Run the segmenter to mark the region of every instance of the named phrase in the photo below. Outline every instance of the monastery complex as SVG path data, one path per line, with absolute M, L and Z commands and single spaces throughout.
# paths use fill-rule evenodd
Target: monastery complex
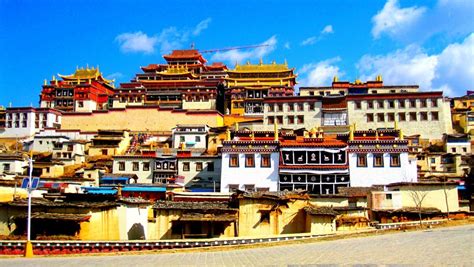
M 35 107 L 0 107 L 0 239 L 23 235 L 26 230 L 26 190 L 19 188 L 31 169 L 32 176 L 41 178 L 38 187 L 33 193 L 33 237 L 39 239 L 60 236 L 76 240 L 138 240 L 217 238 L 261 236 L 276 236 L 286 234 L 326 234 L 372 227 L 383 228 L 419 220 L 428 222 L 466 216 L 474 209 L 473 187 L 474 183 L 474 92 L 467 91 L 465 96 L 449 98 L 440 91 L 427 91 L 415 84 L 401 85 L 385 84 L 381 75 L 369 81 L 342 81 L 334 77 L 332 83 L 322 87 L 297 87 L 298 72 L 286 62 L 248 62 L 231 66 L 218 62 L 208 62 L 197 49 L 171 51 L 162 62 L 142 66 L 137 74 L 128 82 L 118 84 L 105 78 L 99 67 L 80 67 L 68 75 L 56 74 L 39 89 L 39 105 Z

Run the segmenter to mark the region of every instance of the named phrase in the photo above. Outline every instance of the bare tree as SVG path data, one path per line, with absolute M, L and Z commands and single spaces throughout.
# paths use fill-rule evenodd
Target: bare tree
M 418 213 L 419 217 L 420 226 L 422 226 L 422 208 L 423 202 L 426 197 L 428 194 L 428 192 L 426 191 L 417 191 L 413 189 L 410 192 L 410 196 L 413 201 L 415 204 L 416 209 Z

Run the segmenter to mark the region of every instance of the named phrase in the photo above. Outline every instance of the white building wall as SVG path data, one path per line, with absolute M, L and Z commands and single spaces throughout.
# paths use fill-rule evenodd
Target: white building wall
M 114 158 L 113 165 L 113 169 L 112 174 L 136 174 L 138 178 L 137 183 L 153 183 L 153 164 L 152 159 L 148 158 L 124 158 L 118 157 L 120 158 Z M 125 162 L 125 170 L 120 170 L 119 166 L 119 162 Z M 133 170 L 133 162 L 138 162 L 138 171 Z M 149 170 L 144 170 L 144 165 L 145 161 L 149 163 Z
M 201 102 L 193 101 L 187 101 L 183 100 L 182 104 L 182 108 L 186 110 L 210 110 L 215 109 L 216 105 L 216 100 L 214 99 L 210 99 L 207 101 L 199 101 Z
M 0 174 L 5 174 L 5 164 L 8 164 L 10 169 L 8 172 L 9 173 L 23 174 L 24 170 L 24 167 L 28 166 L 28 161 L 17 160 L 11 159 L 0 159 Z
M 471 154 L 471 146 L 470 142 L 451 142 L 445 144 L 445 149 L 447 153 L 455 153 L 464 155 L 469 154 Z
M 400 167 L 390 167 L 390 153 L 384 153 L 383 157 L 384 163 L 384 167 L 373 167 L 374 160 L 372 152 L 367 154 L 367 167 L 357 167 L 357 153 L 349 153 L 349 168 L 351 187 L 369 187 L 373 185 L 385 185 L 397 182 L 417 182 L 417 168 L 415 159 L 408 159 L 408 153 L 400 153 Z
M 196 177 L 200 177 L 204 183 L 206 181 L 212 184 L 214 180 L 217 185 L 220 181 L 221 169 L 221 158 L 178 158 L 178 175 L 184 176 L 184 182 L 185 186 L 189 186 Z M 208 171 L 208 163 L 211 162 L 214 164 L 214 171 Z M 202 170 L 198 171 L 196 168 L 196 163 L 202 163 Z M 184 163 L 189 163 L 189 170 L 187 171 L 184 170 Z M 211 178 L 211 180 L 208 179 Z
M 310 109 L 310 104 L 307 102 L 302 103 L 303 105 L 303 110 L 298 112 L 297 107 L 297 103 L 283 103 L 283 110 L 281 111 L 277 109 L 277 103 L 264 103 L 264 116 L 263 123 L 260 125 L 256 124 L 254 130 L 260 130 L 269 131 L 274 129 L 274 123 L 270 123 L 268 117 L 274 117 L 276 121 L 278 116 L 283 116 L 283 123 L 278 123 L 279 129 L 283 128 L 288 129 L 297 129 L 304 128 L 308 130 L 312 128 L 321 126 L 322 120 L 322 110 L 321 112 L 322 104 L 321 100 L 314 102 L 314 109 Z M 304 116 L 304 123 L 298 123 L 298 116 Z M 295 122 L 289 123 L 288 116 L 293 116 Z M 289 105 L 293 105 L 293 111 L 288 111 Z M 274 106 L 271 112 L 270 110 L 270 106 Z
M 244 190 L 244 185 L 249 184 L 254 184 L 256 188 L 260 187 L 269 188 L 270 191 L 278 191 L 278 179 L 279 157 L 279 153 L 274 151 L 271 155 L 271 168 L 261 168 L 261 153 L 255 153 L 255 167 L 247 168 L 245 166 L 245 154 L 239 154 L 239 167 L 229 167 L 229 153 L 222 153 L 222 162 L 221 183 L 220 192 L 229 192 L 229 184 L 238 184 L 240 190 Z
M 74 110 L 76 112 L 91 112 L 95 110 L 97 110 L 97 104 L 95 101 L 91 100 L 78 100 L 73 104 L 75 105 Z M 82 107 L 80 107 L 80 103 L 82 103 Z
M 120 240 L 131 240 L 138 237 L 131 234 L 139 232 L 135 229 L 143 229 L 143 239 L 147 239 L 148 235 L 148 207 L 143 205 L 128 205 L 126 206 L 122 206 L 118 208 L 119 214 L 119 230 Z
M 52 152 L 54 147 L 54 143 L 61 143 L 69 140 L 68 138 L 61 136 L 54 137 L 50 136 L 35 136 L 33 143 L 32 150 L 36 152 Z
M 422 138 L 433 140 L 441 140 L 444 133 L 452 133 L 452 123 L 449 102 L 441 98 L 435 99 L 427 99 L 427 106 L 421 108 L 420 99 L 416 99 L 416 107 L 410 107 L 409 100 L 400 100 L 405 102 L 405 107 L 401 107 L 398 100 L 394 100 L 394 108 L 390 108 L 387 100 L 379 99 L 384 102 L 384 107 L 379 107 L 376 100 L 347 100 L 348 114 L 348 124 L 356 123 L 357 130 L 365 130 L 381 128 L 394 128 L 394 121 L 388 121 L 388 114 L 393 113 L 400 129 L 402 129 L 405 135 L 411 135 L 420 134 Z M 416 121 L 410 120 L 410 112 L 415 112 L 417 117 Z M 427 112 L 427 120 L 421 120 L 421 112 Z M 406 120 L 399 120 L 399 113 L 405 113 Z M 384 114 L 384 121 L 379 121 L 377 115 L 381 113 Z M 361 101 L 361 108 L 357 110 L 355 102 Z M 368 122 L 368 114 L 373 114 L 373 121 Z M 373 101 L 373 108 L 369 108 L 367 101 Z M 433 119 L 433 113 L 438 112 L 438 119 Z M 432 104 L 432 100 L 436 101 L 436 108 Z

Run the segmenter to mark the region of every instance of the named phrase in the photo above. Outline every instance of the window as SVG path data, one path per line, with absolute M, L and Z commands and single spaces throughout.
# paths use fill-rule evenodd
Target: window
M 435 158 L 431 158 L 431 163 L 435 164 L 434 163 L 436 162 L 436 159 Z
M 207 171 L 209 172 L 213 172 L 214 170 L 214 163 L 212 162 L 208 162 L 207 165 Z
M 355 101 L 355 109 L 361 109 L 362 108 L 361 101 Z
M 454 153 L 456 153 L 456 148 L 454 146 L 452 149 L 451 147 L 451 152 Z
M 393 113 L 388 113 L 387 116 L 387 121 L 392 122 L 395 120 L 395 114 Z
M 201 162 L 196 162 L 196 171 L 202 171 L 203 167 L 203 163 Z
M 438 121 L 439 119 L 439 117 L 438 112 L 431 112 L 431 120 L 434 121 Z
M 229 166 L 232 167 L 239 167 L 239 159 L 237 154 L 232 154 L 230 155 L 229 156 Z
M 392 198 L 392 194 L 386 194 L 386 198 L 387 200 L 391 200 Z
M 288 106 L 288 110 L 289 112 L 294 111 L 294 107 L 293 103 L 289 103 Z
M 438 106 L 437 99 L 431 99 L 431 106 L 433 107 L 437 107 Z
M 185 136 L 180 136 L 180 142 L 185 142 Z
M 357 167 L 367 167 L 367 155 L 365 154 L 358 154 L 357 157 Z
M 304 106 L 303 103 L 298 103 L 297 106 L 297 111 L 303 111 L 304 110 Z
M 294 124 L 295 120 L 294 121 L 294 116 L 288 116 L 288 124 Z
M 309 94 L 310 96 L 314 96 L 314 91 L 310 91 Z
M 101 151 L 102 155 L 108 155 L 108 150 L 106 149 L 102 149 Z
M 425 99 L 421 99 L 420 102 L 420 107 L 423 108 L 427 107 L 427 100 Z
M 229 187 L 229 192 L 235 192 L 239 189 L 239 185 L 237 184 L 230 184 L 228 185 Z
M 309 105 L 309 111 L 311 111 L 315 109 L 315 103 L 314 102 L 310 102 Z
M 417 117 L 416 112 L 410 112 L 409 115 L 410 121 L 416 121 L 417 119 Z
M 78 107 L 81 108 L 85 107 L 84 106 L 84 105 L 83 101 L 79 101 L 78 103 Z
M 420 120 L 424 121 L 428 120 L 428 116 L 427 112 L 420 112 Z
M 367 118 L 367 122 L 373 122 L 374 120 L 374 115 L 372 113 L 368 113 L 367 115 L 366 113 Z
M 255 167 L 255 155 L 253 154 L 246 154 L 245 157 L 245 167 Z
M 188 162 L 183 162 L 183 171 L 189 171 L 190 169 L 190 163 Z
M 465 147 L 462 148 L 463 153 L 467 153 L 467 148 Z
M 405 108 L 405 100 L 399 100 L 398 105 L 399 103 L 399 108 Z
M 125 162 L 120 162 L 118 163 L 119 165 L 119 171 L 125 171 Z
M 139 169 L 139 162 L 132 162 L 132 170 L 134 171 L 138 171 Z
M 281 104 L 277 104 L 277 111 L 283 111 L 283 105 Z
M 144 162 L 143 165 L 143 171 L 149 171 L 150 167 L 150 163 L 148 162 Z
M 299 124 L 303 124 L 304 122 L 304 116 L 303 115 L 299 115 L 298 117 L 297 115 L 297 123 Z
M 255 191 L 255 185 L 253 184 L 245 184 L 244 186 L 244 190 L 249 192 L 254 191 Z
M 274 123 L 274 117 L 273 116 L 269 116 L 268 119 L 268 123 L 269 125 L 273 125 Z
M 384 122 L 385 121 L 384 114 L 385 113 L 378 113 L 377 116 L 377 121 L 380 122 Z
M 199 136 L 195 136 L 195 142 L 200 142 L 201 141 L 201 137 Z
M 389 100 L 388 103 L 388 107 L 391 108 L 395 108 L 395 104 L 394 100 Z
M 373 101 L 367 101 L 367 108 L 369 109 L 373 109 L 374 107 Z
M 268 110 L 267 108 L 268 112 L 273 112 L 274 110 L 274 106 L 271 104 L 269 104 L 268 106 Z
M 382 167 L 384 166 L 383 161 L 383 154 L 373 154 L 374 161 L 373 163 L 374 167 Z
M 390 157 L 390 166 L 393 167 L 400 167 L 400 155 L 398 154 L 391 154 Z
M 398 113 L 399 122 L 400 121 L 406 121 L 406 114 L 404 113 Z
M 283 124 L 283 116 L 277 116 L 277 120 L 278 124 Z
M 10 170 L 10 164 L 8 163 L 4 163 L 3 166 L 3 171 L 5 172 L 9 172 Z
M 378 102 L 378 107 L 380 108 L 384 108 L 384 102 L 385 101 L 381 100 L 379 101 Z
M 416 100 L 409 100 L 409 107 L 412 108 L 416 108 Z
M 269 154 L 262 154 L 261 157 L 261 167 L 268 168 L 272 167 L 271 166 L 271 159 Z

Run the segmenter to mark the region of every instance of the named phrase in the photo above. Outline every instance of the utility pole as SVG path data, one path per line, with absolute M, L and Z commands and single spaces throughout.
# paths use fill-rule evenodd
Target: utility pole
M 29 157 L 29 178 L 27 190 L 28 194 L 28 204 L 27 225 L 27 239 L 25 248 L 25 252 L 24 256 L 27 258 L 30 258 L 34 256 L 33 251 L 33 247 L 31 241 L 31 194 L 33 190 L 33 186 L 32 175 L 33 167 L 32 150 Z

